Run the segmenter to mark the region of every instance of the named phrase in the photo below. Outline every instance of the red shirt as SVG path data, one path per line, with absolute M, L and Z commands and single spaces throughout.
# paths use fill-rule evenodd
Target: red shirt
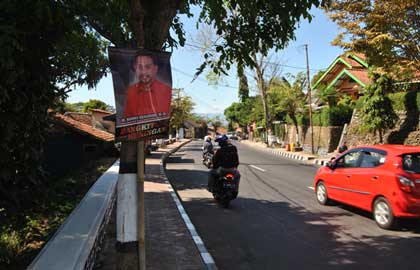
M 125 118 L 139 116 L 143 116 L 148 115 L 148 117 L 139 118 L 144 120 L 149 119 L 158 119 L 169 118 L 171 99 L 171 94 L 172 92 L 171 87 L 161 82 L 154 80 L 151 85 L 150 89 L 145 89 L 145 86 L 139 83 L 130 86 L 127 91 L 127 95 L 125 105 L 124 116 Z

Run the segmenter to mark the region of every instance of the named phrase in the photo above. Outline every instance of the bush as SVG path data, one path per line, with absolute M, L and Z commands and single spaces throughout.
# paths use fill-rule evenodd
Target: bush
M 320 112 L 313 114 L 313 125 L 316 126 L 341 126 L 345 124 L 350 122 L 352 114 L 353 109 L 352 111 L 351 107 L 343 105 L 339 105 L 341 106 L 327 107 L 323 108 Z
M 389 94 L 389 98 L 391 99 L 394 111 L 405 111 L 405 106 L 404 101 L 405 103 L 405 98 L 406 92 L 401 92 L 397 93 L 393 93 Z

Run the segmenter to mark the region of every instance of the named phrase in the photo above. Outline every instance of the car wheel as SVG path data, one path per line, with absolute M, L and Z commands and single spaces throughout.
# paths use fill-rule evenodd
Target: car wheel
M 384 229 L 390 229 L 393 227 L 394 223 L 394 215 L 391 208 L 389 202 L 383 197 L 379 197 L 381 198 L 376 199 L 373 206 L 373 214 L 375 221 L 379 227 L 383 228 Z
M 318 183 L 316 189 L 316 196 L 318 203 L 320 203 L 322 205 L 327 205 L 329 202 L 328 195 L 326 187 L 322 181 Z

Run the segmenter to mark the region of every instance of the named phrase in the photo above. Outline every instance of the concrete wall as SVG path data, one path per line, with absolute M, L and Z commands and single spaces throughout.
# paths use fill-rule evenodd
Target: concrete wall
M 314 126 L 313 131 L 314 149 L 315 153 L 321 153 L 332 152 L 337 148 L 343 127 L 339 126 L 326 127 Z M 305 127 L 299 126 L 299 133 L 300 134 L 299 141 L 302 146 L 303 145 L 305 151 L 310 151 L 311 143 L 311 135 L 309 127 Z M 296 128 L 292 125 L 286 125 L 286 133 L 283 139 L 286 143 L 296 142 Z M 282 138 L 279 139 L 282 140 Z

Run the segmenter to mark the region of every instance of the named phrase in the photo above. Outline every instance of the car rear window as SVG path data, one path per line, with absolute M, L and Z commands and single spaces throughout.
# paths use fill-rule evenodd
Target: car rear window
M 405 154 L 402 156 L 403 166 L 403 170 L 408 172 L 415 173 L 420 173 L 420 153 L 411 153 L 409 154 Z

